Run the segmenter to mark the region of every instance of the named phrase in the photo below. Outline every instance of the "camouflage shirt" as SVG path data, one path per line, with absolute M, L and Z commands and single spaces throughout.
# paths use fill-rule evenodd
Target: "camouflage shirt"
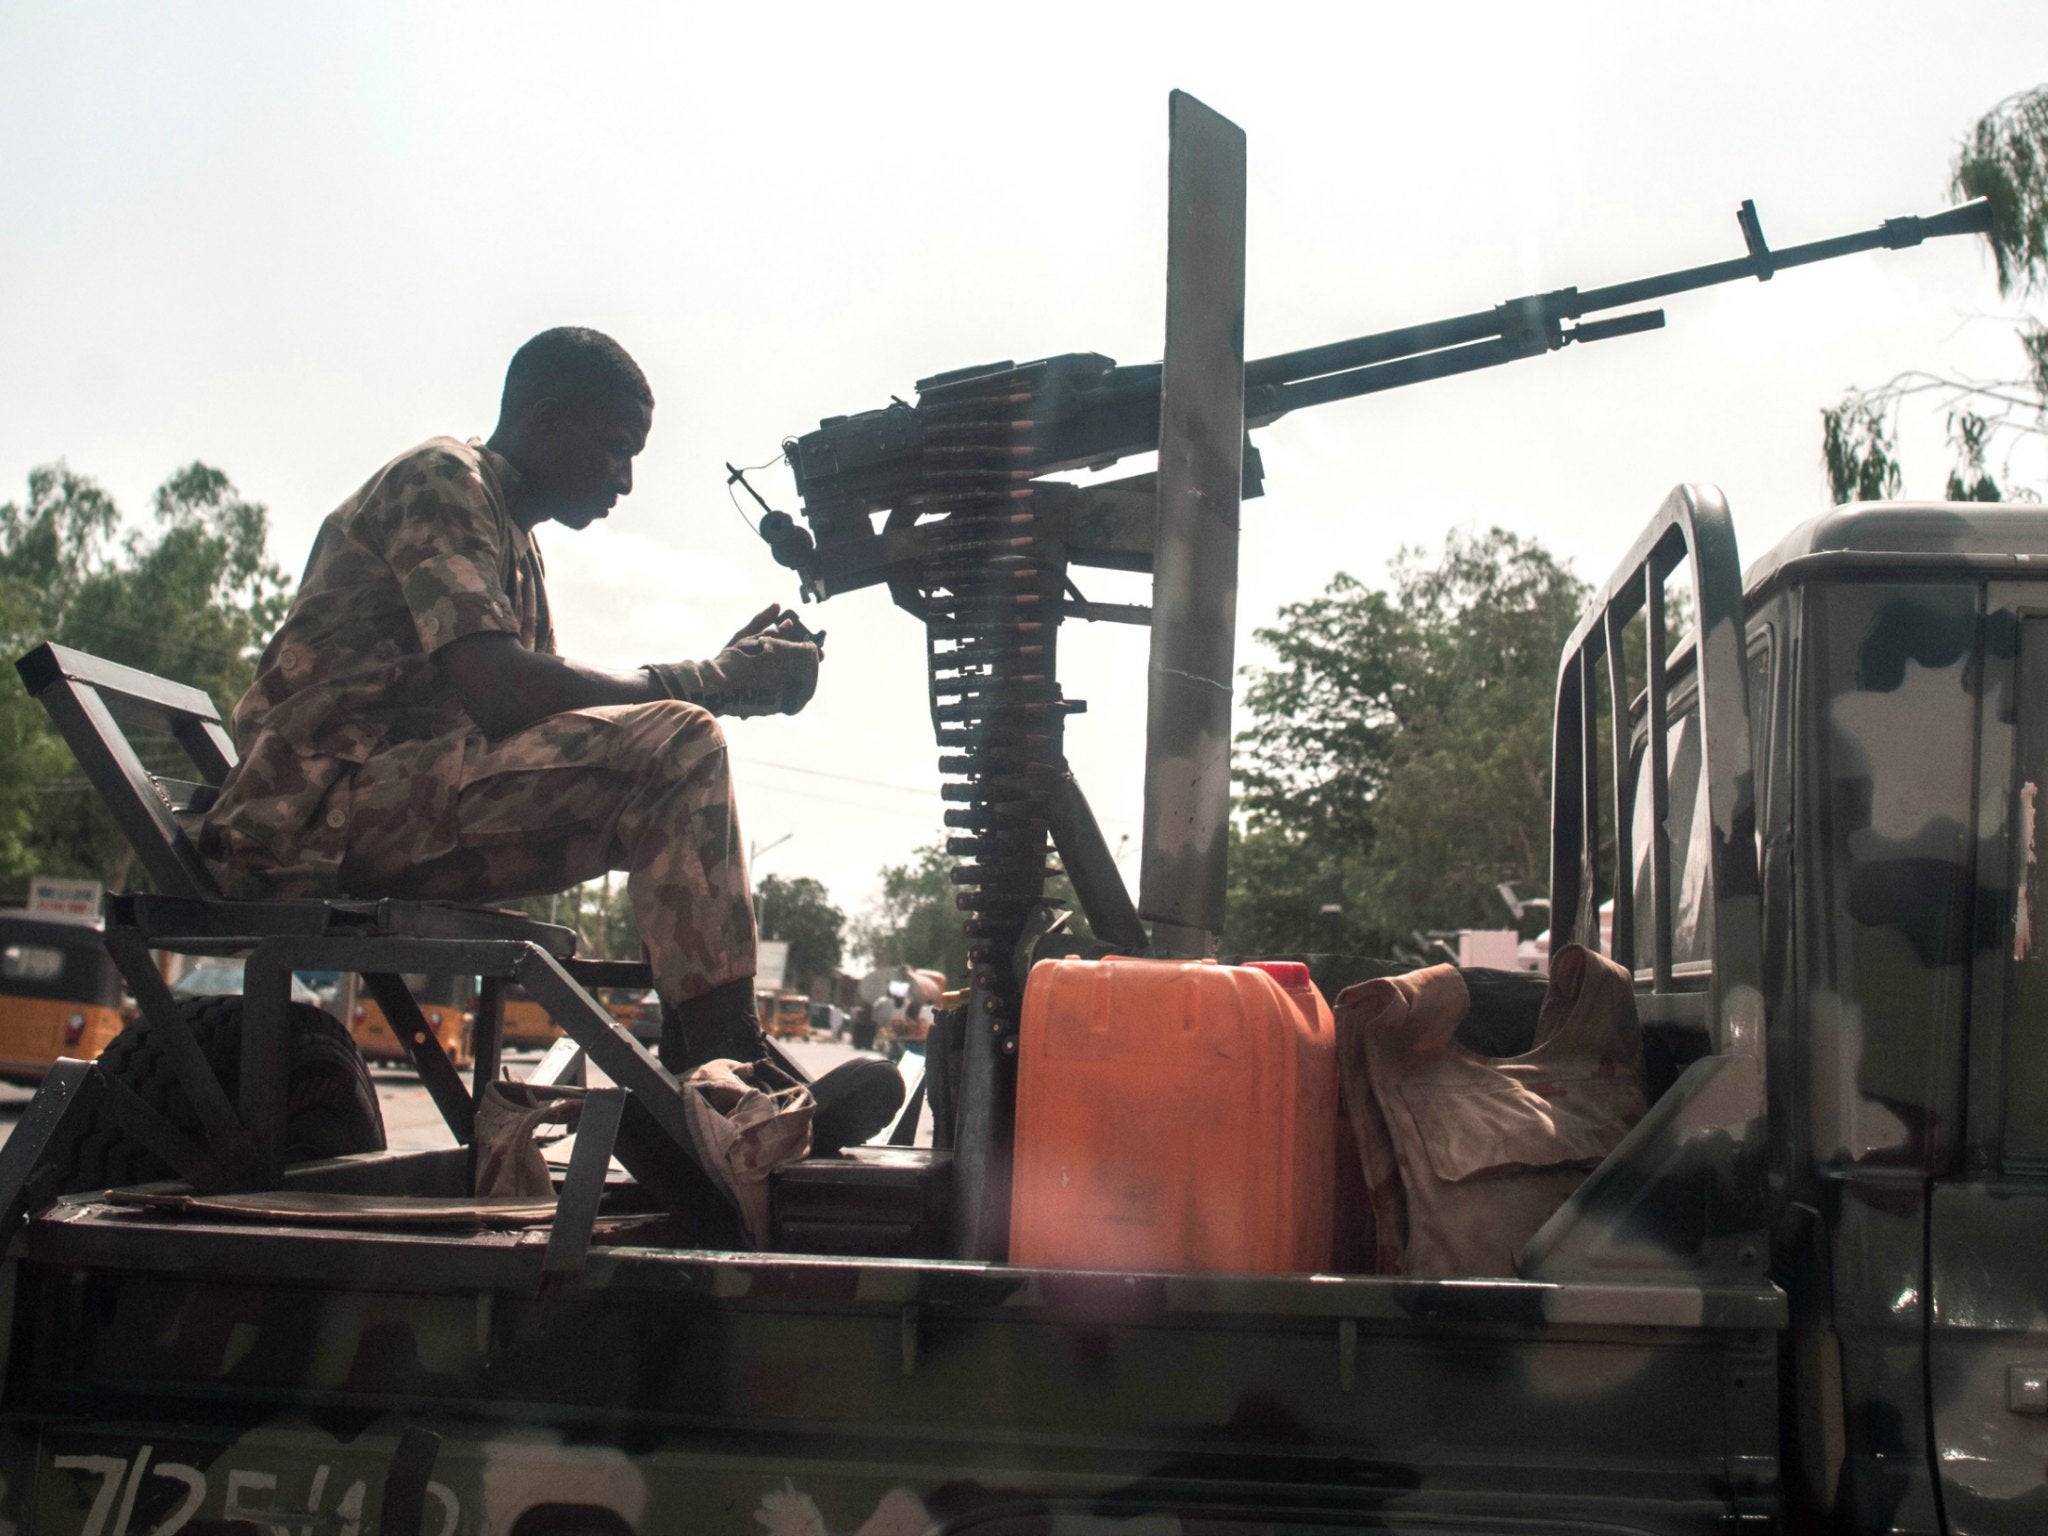
M 288 616 L 261 656 L 254 682 L 232 712 L 232 726 L 241 760 L 210 815 L 202 846 L 230 894 L 306 894 L 329 890 L 347 845 L 348 787 L 365 761 L 412 779 L 418 818 L 407 828 L 408 860 L 422 863 L 453 846 L 453 812 L 466 743 L 476 729 L 432 655 L 441 647 L 472 633 L 509 633 L 533 650 L 554 651 L 539 551 L 508 509 L 520 480 L 512 464 L 480 443 L 437 437 L 390 462 L 324 521 Z

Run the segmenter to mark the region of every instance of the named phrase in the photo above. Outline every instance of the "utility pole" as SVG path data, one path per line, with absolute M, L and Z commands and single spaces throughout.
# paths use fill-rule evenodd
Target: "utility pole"
M 753 883 L 753 867 L 760 857 L 792 839 L 794 834 L 788 833 L 766 844 L 750 841 L 748 856 L 748 867 L 750 886 L 750 901 L 753 907 L 757 929 L 760 919 L 758 889 Z

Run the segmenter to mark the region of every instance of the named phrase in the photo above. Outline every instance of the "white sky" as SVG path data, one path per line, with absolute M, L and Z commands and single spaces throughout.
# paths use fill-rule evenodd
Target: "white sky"
M 169 470 L 201 457 L 271 508 L 277 557 L 296 570 L 319 519 L 382 462 L 428 435 L 488 433 L 505 360 L 525 337 L 552 324 L 591 324 L 618 336 L 647 368 L 660 404 L 634 496 L 591 533 L 542 530 L 563 650 L 605 665 L 708 654 L 741 617 L 795 590 L 727 503 L 721 461 L 758 465 L 822 416 L 879 406 L 929 372 L 1090 349 L 1133 363 L 1157 358 L 1162 334 L 1167 90 L 1185 87 L 1245 127 L 1251 148 L 1247 348 L 1256 355 L 1740 254 L 1734 206 L 1753 196 L 1771 241 L 1783 246 L 1941 207 L 1953 144 L 1984 108 L 2048 77 L 2048 5 L 1446 5 L 904 6 L 61 4 L 8 0 L 0 15 L 0 498 L 20 497 L 29 468 L 64 456 L 138 515 Z M 1985 257 L 1953 240 L 1670 300 L 1668 330 L 1291 417 L 1262 434 L 1269 494 L 1246 508 L 1239 639 L 1342 568 L 1376 581 L 1395 548 L 1494 522 L 1545 541 L 1596 581 L 1675 481 L 1720 482 L 1749 555 L 1825 505 L 1817 413 L 1846 387 L 1926 364 L 1993 374 L 2014 367 Z M 732 726 L 748 835 L 775 848 L 756 871 L 820 877 L 851 912 L 869 901 L 877 870 L 940 831 L 918 627 L 870 591 L 806 614 L 831 632 L 824 684 L 806 713 Z M 1072 625 L 1061 639 L 1066 689 L 1092 706 L 1069 726 L 1070 754 L 1113 843 L 1137 830 L 1142 752 L 1144 631 Z M 1909 493 L 1937 494 L 1946 465 L 1938 418 L 1909 430 Z M 798 510 L 785 469 L 756 477 L 772 503 Z

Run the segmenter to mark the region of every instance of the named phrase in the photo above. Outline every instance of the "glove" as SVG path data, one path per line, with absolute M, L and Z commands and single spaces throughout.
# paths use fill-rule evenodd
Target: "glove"
M 715 714 L 742 717 L 799 712 L 815 693 L 821 655 L 817 644 L 755 634 L 729 646 L 709 661 L 648 664 L 642 669 L 668 697 L 693 702 Z

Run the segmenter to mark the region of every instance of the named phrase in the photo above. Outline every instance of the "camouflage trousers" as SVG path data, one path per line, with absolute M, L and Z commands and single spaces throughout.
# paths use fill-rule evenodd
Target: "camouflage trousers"
M 349 795 L 348 851 L 338 881 L 349 894 L 488 903 L 556 892 L 613 870 L 625 870 L 633 912 L 662 1000 L 674 1004 L 755 972 L 756 934 L 745 856 L 735 813 L 723 733 L 709 712 L 680 700 L 566 711 L 494 741 L 473 734 L 464 746 L 461 784 L 454 801 L 453 849 L 422 864 L 409 859 L 419 787 L 404 767 L 420 754 L 400 750 L 388 766 L 375 755 L 357 769 Z

